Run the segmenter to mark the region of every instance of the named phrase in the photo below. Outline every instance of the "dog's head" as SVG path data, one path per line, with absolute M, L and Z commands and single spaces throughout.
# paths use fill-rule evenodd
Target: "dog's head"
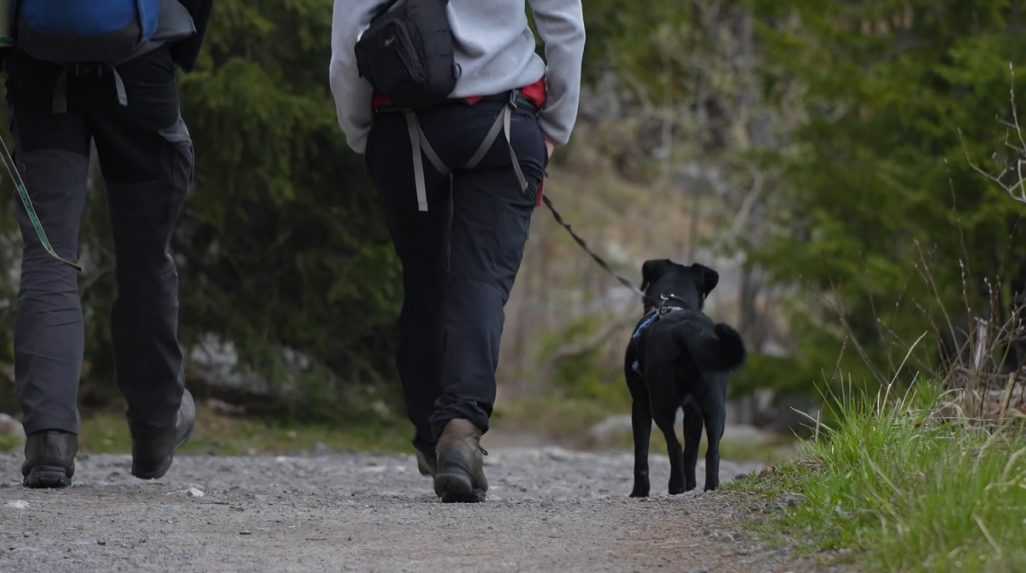
M 705 299 L 718 283 L 719 275 L 715 270 L 699 264 L 687 266 L 678 264 L 666 259 L 645 261 L 642 269 L 643 281 L 640 289 L 646 293 L 645 312 L 659 304 L 661 296 L 673 295 L 689 309 L 702 310 Z

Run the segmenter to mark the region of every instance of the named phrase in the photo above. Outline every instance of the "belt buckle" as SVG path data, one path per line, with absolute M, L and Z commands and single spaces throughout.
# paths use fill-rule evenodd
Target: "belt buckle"
M 519 91 L 515 89 L 509 92 L 509 104 L 512 109 L 517 110 L 519 109 L 518 101 Z

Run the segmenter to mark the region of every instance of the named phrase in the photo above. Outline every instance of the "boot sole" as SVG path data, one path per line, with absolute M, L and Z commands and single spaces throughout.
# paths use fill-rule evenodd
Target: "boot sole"
M 157 469 L 145 469 L 137 468 L 134 463 L 131 472 L 134 477 L 144 480 L 150 480 L 159 479 L 165 475 L 169 470 L 173 461 L 173 455 L 167 458 L 165 462 L 160 465 Z
M 67 470 L 59 466 L 36 466 L 30 470 L 28 474 L 24 477 L 23 486 L 34 489 L 58 489 L 67 487 L 71 485 L 71 477 L 67 475 Z
M 146 469 L 136 468 L 134 463 L 132 463 L 131 474 L 137 477 L 141 480 L 160 480 L 167 472 L 171 468 L 171 464 L 174 460 L 174 453 L 167 457 L 167 461 L 163 463 L 156 469 Z M 175 451 L 180 448 L 188 442 L 195 426 L 190 426 L 188 431 L 182 437 L 174 446 Z
M 152 480 L 162 478 L 169 470 L 173 462 L 174 452 L 156 470 L 148 469 L 137 469 L 134 459 L 131 473 L 134 477 L 144 480 Z M 182 437 L 178 439 L 175 445 L 175 451 L 189 441 L 195 429 L 195 408 L 193 405 L 193 418 L 192 422 L 188 427 Z M 191 394 L 188 394 L 189 400 L 193 400 Z
M 435 489 L 443 503 L 477 503 L 484 502 L 486 497 L 486 492 L 482 490 L 473 488 L 471 481 L 467 476 L 461 474 L 447 473 L 435 475 Z

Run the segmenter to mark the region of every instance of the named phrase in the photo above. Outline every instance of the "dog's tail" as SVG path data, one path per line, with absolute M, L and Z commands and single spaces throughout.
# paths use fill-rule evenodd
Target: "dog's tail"
M 715 325 L 711 333 L 705 329 L 701 333 L 692 328 L 678 328 L 676 332 L 679 342 L 685 346 L 691 358 L 699 368 L 717 371 L 727 371 L 739 368 L 746 360 L 746 351 L 744 343 L 739 333 L 731 327 L 722 323 Z

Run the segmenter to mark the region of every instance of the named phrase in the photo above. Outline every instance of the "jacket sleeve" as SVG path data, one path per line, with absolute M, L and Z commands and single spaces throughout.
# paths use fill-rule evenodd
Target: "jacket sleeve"
M 529 0 L 538 31 L 544 44 L 545 56 L 547 64 L 547 103 L 540 116 L 542 128 L 548 138 L 558 144 L 568 143 L 575 124 L 579 107 L 583 59 L 586 37 L 581 0 Z
M 382 4 L 384 0 L 335 0 L 332 28 L 331 55 L 329 70 L 330 85 L 336 107 L 339 124 L 346 137 L 349 146 L 358 153 L 364 153 L 373 118 L 372 105 L 372 89 L 368 81 L 359 76 L 355 53 L 355 45 L 359 37 L 368 26 L 376 8 Z
M 181 4 L 189 11 L 196 29 L 196 34 L 171 46 L 172 59 L 185 71 L 191 71 L 195 66 L 206 31 L 212 7 L 213 0 L 180 0 Z

